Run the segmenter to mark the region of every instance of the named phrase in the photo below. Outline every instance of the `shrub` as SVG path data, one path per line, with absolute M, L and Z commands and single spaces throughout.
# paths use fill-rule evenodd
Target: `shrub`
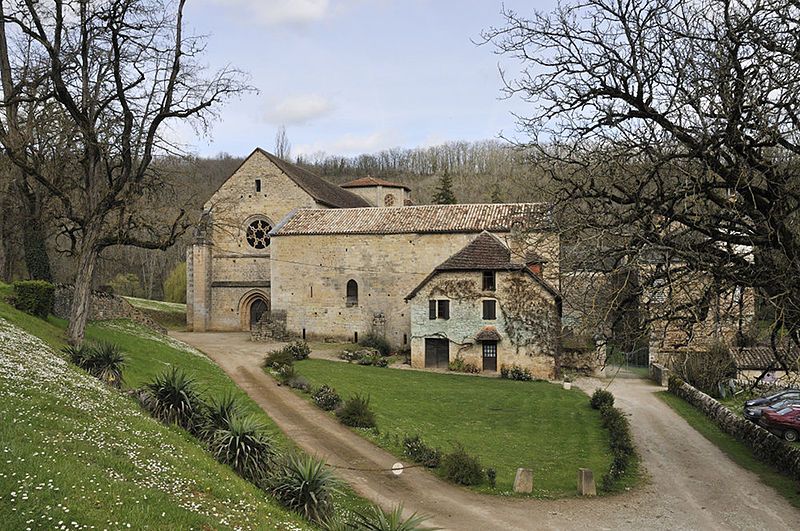
M 376 426 L 374 415 L 369 406 L 369 398 L 356 394 L 347 400 L 342 407 L 336 410 L 336 415 L 340 421 L 347 426 L 361 428 L 371 428 Z
M 534 379 L 529 369 L 520 366 L 516 364 L 511 365 L 510 367 L 503 364 L 500 371 L 501 375 L 501 378 L 522 381 L 530 381 Z
M 478 458 L 467 453 L 463 446 L 459 443 L 454 447 L 453 451 L 443 456 L 441 462 L 441 467 L 445 478 L 458 484 L 468 486 L 480 484 L 484 479 L 484 473 Z
M 331 411 L 336 409 L 341 403 L 341 399 L 340 397 L 333 388 L 327 385 L 323 385 L 313 393 L 312 398 L 315 404 L 322 409 L 326 411 Z
M 601 389 L 597 388 L 594 392 L 590 400 L 590 406 L 594 409 L 600 410 L 606 407 L 613 407 L 614 403 L 614 397 L 612 393 L 606 390 Z
M 419 436 L 416 435 L 412 437 L 405 437 L 403 440 L 403 453 L 414 461 L 423 465 L 429 468 L 435 468 L 439 466 L 441 462 L 441 454 L 440 450 L 431 447 L 425 444 Z
M 626 472 L 636 453 L 628 419 L 620 409 L 612 406 L 608 406 L 600 409 L 603 426 L 609 431 L 610 443 L 613 458 L 609 471 L 602 478 L 603 489 L 608 491 L 613 489 L 616 483 Z
M 163 284 L 164 300 L 169 302 L 186 303 L 186 289 L 187 285 L 186 272 L 186 262 L 182 261 L 177 264 L 168 275 Z
M 351 529 L 355 529 L 367 531 L 432 531 L 437 528 L 423 527 L 423 524 L 428 518 L 415 513 L 404 519 L 402 515 L 403 511 L 403 506 L 401 505 L 388 512 L 373 504 L 368 510 L 361 512 L 356 512 L 351 522 L 348 523 Z
M 282 368 L 288 366 L 292 366 L 294 362 L 294 358 L 291 352 L 287 351 L 284 347 L 283 349 L 275 350 L 268 353 L 262 365 L 266 368 L 278 371 Z
M 278 380 L 283 384 L 287 384 L 300 376 L 293 365 L 280 365 L 276 371 Z
M 24 312 L 44 319 L 53 311 L 55 287 L 51 283 L 40 280 L 29 280 L 27 281 L 17 281 L 13 283 L 13 303 L 15 308 Z
M 387 367 L 388 363 L 386 359 L 382 357 L 377 353 L 366 353 L 356 360 L 359 365 L 382 367 Z
M 454 372 L 469 373 L 476 374 L 481 372 L 481 368 L 480 368 L 475 364 L 471 362 L 466 362 L 461 356 L 457 356 L 453 361 L 449 363 L 448 368 L 449 370 Z
M 275 455 L 272 439 L 266 434 L 264 424 L 255 417 L 251 415 L 246 416 L 234 411 L 227 418 L 222 420 L 222 425 L 216 429 L 209 443 L 210 450 L 217 460 L 229 466 L 241 476 L 249 481 L 256 483 L 262 480 L 268 471 Z
M 290 354 L 294 360 L 303 360 L 308 358 L 310 354 L 311 350 L 308 344 L 304 341 L 294 341 L 282 349 Z
M 122 372 L 126 360 L 119 347 L 112 343 L 104 342 L 93 346 L 84 344 L 78 347 L 72 346 L 65 347 L 63 351 L 68 357 L 69 361 L 81 368 L 91 375 L 118 389 L 122 386 L 123 380 Z
M 172 368 L 154 378 L 153 382 L 146 384 L 139 398 L 143 406 L 153 417 L 167 424 L 175 424 L 193 433 L 197 432 L 202 423 L 203 412 L 207 407 L 202 401 L 197 393 L 195 380 L 176 367 Z
M 277 498 L 284 506 L 299 513 L 312 522 L 323 522 L 332 515 L 334 507 L 332 495 L 338 491 L 339 482 L 324 462 L 307 455 L 289 455 L 283 462 L 279 463 L 276 471 L 267 481 L 267 490 Z
M 358 343 L 363 347 L 377 350 L 380 354 L 385 357 L 390 355 L 392 350 L 388 341 L 383 337 L 376 334 L 370 333 L 360 339 Z
M 496 488 L 496 469 L 492 467 L 486 469 L 486 475 L 492 489 Z
M 205 441 L 211 442 L 217 430 L 227 428 L 231 418 L 240 413 L 242 409 L 239 403 L 232 393 L 226 393 L 222 397 L 213 399 L 210 402 L 205 408 L 198 430 L 198 436 Z
M 725 382 L 735 376 L 735 370 L 732 357 L 729 349 L 725 344 L 717 342 L 710 345 L 706 351 L 684 353 L 675 360 L 671 367 L 677 375 L 688 383 L 715 398 L 720 398 L 720 383 Z
M 310 392 L 311 386 L 307 379 L 300 375 L 295 372 L 291 377 L 286 379 L 285 384 L 292 388 L 305 392 Z

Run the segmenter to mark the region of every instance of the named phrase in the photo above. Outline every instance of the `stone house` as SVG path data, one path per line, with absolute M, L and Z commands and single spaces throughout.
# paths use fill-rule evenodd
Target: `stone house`
M 410 304 L 411 324 L 411 362 L 414 367 L 447 368 L 449 363 L 459 358 L 485 371 L 496 372 L 504 365 L 517 365 L 530 369 L 534 376 L 547 379 L 556 377 L 561 329 L 561 296 L 543 277 L 544 259 L 533 253 L 512 257 L 511 249 L 496 236 L 484 231 L 460 250 L 441 263 L 405 297 Z

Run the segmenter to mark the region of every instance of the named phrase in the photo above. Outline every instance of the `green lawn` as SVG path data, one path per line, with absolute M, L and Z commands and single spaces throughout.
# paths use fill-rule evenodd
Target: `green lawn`
M 702 435 L 717 446 L 736 463 L 744 468 L 757 474 L 763 483 L 773 488 L 794 506 L 800 508 L 800 488 L 797 482 L 787 476 L 779 473 L 770 466 L 756 459 L 749 448 L 718 428 L 713 422 L 700 411 L 682 399 L 664 390 L 657 395 L 682 417 L 696 430 Z
M 378 444 L 400 456 L 403 435 L 419 434 L 428 444 L 449 450 L 458 440 L 471 452 L 479 456 L 484 467 L 496 467 L 498 492 L 511 492 L 515 471 L 519 466 L 534 470 L 534 497 L 550 498 L 576 495 L 576 470 L 581 467 L 593 469 L 598 480 L 610 468 L 609 436 L 601 427 L 599 414 L 589 407 L 587 396 L 580 390 L 565 391 L 560 386 L 544 382 L 521 382 L 461 375 L 369 367 L 314 359 L 296 363 L 297 370 L 315 386 L 331 384 L 343 398 L 356 393 L 368 394 L 377 417 L 380 435 L 366 434 Z
M 59 520 L 70 526 L 72 521 L 101 528 L 146 527 L 161 529 L 210 529 L 238 527 L 260 529 L 302 529 L 309 526 L 299 518 L 286 512 L 253 486 L 237 477 L 230 469 L 217 463 L 196 441 L 177 428 L 167 428 L 145 416 L 133 400 L 107 389 L 66 363 L 54 351 L 63 347 L 66 322 L 51 317 L 46 321 L 21 313 L 1 300 L 11 289 L 0 283 L 0 319 L 0 360 L 0 460 L 0 516 L 6 529 L 26 529 L 31 518 L 41 525 L 54 528 Z M 207 357 L 179 342 L 128 321 L 108 321 L 89 325 L 86 339 L 117 342 L 128 358 L 124 373 L 127 388 L 137 387 L 171 365 L 178 365 L 194 376 L 209 395 L 230 392 L 236 394 L 248 410 L 260 417 L 280 448 L 289 449 L 295 446 L 275 425 L 270 418 Z M 367 503 L 348 490 L 336 499 L 338 507 L 349 510 L 366 507 Z M 27 347 L 15 347 L 10 337 L 20 336 Z M 52 386 L 50 366 L 59 370 Z M 22 329 L 43 341 L 21 333 Z

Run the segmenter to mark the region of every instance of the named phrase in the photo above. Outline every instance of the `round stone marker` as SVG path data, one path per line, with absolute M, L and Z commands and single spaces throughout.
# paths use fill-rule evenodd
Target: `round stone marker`
M 403 473 L 404 469 L 404 465 L 402 463 L 398 462 L 392 465 L 392 472 L 395 476 L 399 476 Z

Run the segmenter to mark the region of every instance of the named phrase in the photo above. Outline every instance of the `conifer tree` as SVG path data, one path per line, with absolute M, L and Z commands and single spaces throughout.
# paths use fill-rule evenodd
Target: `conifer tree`
M 453 191 L 453 186 L 452 179 L 447 171 L 445 171 L 440 179 L 438 188 L 433 198 L 434 204 L 456 204 L 457 201 Z

